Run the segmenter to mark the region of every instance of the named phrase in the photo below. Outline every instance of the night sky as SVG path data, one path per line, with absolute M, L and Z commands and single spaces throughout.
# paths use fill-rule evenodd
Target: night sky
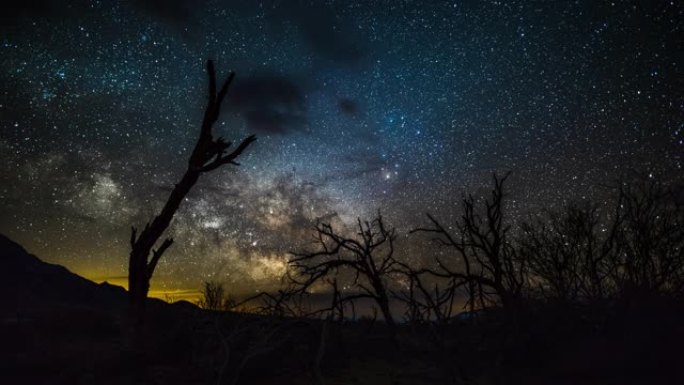
M 511 171 L 509 211 L 517 220 L 575 199 L 603 200 L 603 185 L 635 174 L 681 184 L 684 147 L 684 6 L 678 1 L 189 1 L 96 1 L 11 1 L 2 7 L 0 41 L 0 230 L 46 261 L 61 264 L 89 278 L 123 284 L 128 262 L 130 225 L 142 226 L 158 212 L 174 183 L 180 179 L 197 136 L 206 99 L 205 60 L 214 58 L 220 77 L 234 70 L 237 78 L 229 92 L 217 133 L 237 141 L 254 132 L 259 139 L 240 159 L 241 167 L 229 166 L 203 176 L 180 209 L 169 231 L 176 241 L 159 264 L 152 282 L 153 294 L 182 296 L 208 279 L 225 282 L 229 291 L 238 294 L 273 289 L 285 270 L 288 251 L 310 247 L 313 224 L 320 218 L 346 227 L 379 211 L 399 230 L 405 258 L 416 260 L 431 250 L 403 233 L 423 223 L 427 211 L 448 223 L 458 212 L 456 203 L 464 189 L 478 193 L 487 187 L 491 173 Z

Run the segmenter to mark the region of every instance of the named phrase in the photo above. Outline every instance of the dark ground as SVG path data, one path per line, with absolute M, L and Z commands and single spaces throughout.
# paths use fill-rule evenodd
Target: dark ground
M 0 281 L 6 298 L 0 311 L 0 384 L 345 384 L 596 384 L 661 384 L 684 383 L 681 365 L 681 348 L 684 344 L 684 311 L 681 303 L 663 298 L 632 299 L 624 303 L 577 308 L 560 305 L 530 305 L 512 326 L 495 310 L 445 325 L 400 326 L 394 341 L 382 323 L 366 319 L 342 324 L 305 319 L 288 319 L 202 310 L 187 302 L 169 304 L 156 300 L 149 300 L 147 324 L 141 349 L 134 346 L 126 318 L 127 298 L 123 289 L 105 284 L 98 285 L 71 273 L 63 267 L 44 263 L 4 236 L 0 236 Z

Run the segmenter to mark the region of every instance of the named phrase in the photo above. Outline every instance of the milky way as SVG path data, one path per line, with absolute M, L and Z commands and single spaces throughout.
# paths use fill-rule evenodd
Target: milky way
M 684 9 L 678 2 L 622 1 L 262 1 L 105 1 L 11 2 L 3 12 L 0 42 L 0 231 L 26 246 L 33 253 L 97 280 L 126 276 L 129 226 L 141 226 L 157 212 L 182 172 L 197 134 L 206 97 L 205 61 L 215 58 L 219 73 L 237 72 L 217 132 L 236 141 L 254 132 L 259 139 L 240 160 L 240 164 L 204 176 L 183 205 L 169 231 L 177 241 L 159 265 L 153 284 L 158 290 L 195 289 L 206 279 L 225 281 L 234 293 L 274 288 L 286 267 L 287 252 L 310 245 L 312 224 L 323 218 L 343 227 L 379 211 L 402 232 L 422 223 L 424 212 L 436 213 L 447 222 L 457 213 L 454 205 L 463 190 L 478 191 L 485 187 L 492 172 L 510 171 L 510 212 L 519 217 L 572 200 L 597 197 L 603 184 L 635 174 L 681 183 L 684 130 L 684 87 L 681 61 Z M 423 247 L 413 244 L 405 258 Z

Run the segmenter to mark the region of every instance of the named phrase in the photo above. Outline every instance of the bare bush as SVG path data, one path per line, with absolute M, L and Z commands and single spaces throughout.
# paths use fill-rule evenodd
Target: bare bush
M 422 227 L 411 231 L 432 234 L 435 242 L 451 251 L 452 261 L 448 262 L 436 257 L 437 269 L 428 271 L 435 276 L 454 280 L 450 285 L 458 288 L 463 287 L 468 295 L 468 305 L 473 309 L 477 307 L 481 308 L 493 305 L 500 305 L 509 310 L 516 306 L 522 294 L 526 281 L 526 268 L 525 261 L 519 258 L 510 235 L 510 226 L 504 218 L 504 183 L 508 175 L 500 179 L 494 174 L 493 179 L 494 185 L 489 196 L 479 207 L 472 195 L 464 196 L 461 202 L 462 216 L 453 226 L 446 227 L 432 215 L 427 215 L 431 223 L 430 227 Z
M 523 232 L 520 242 L 520 254 L 529 262 L 530 272 L 529 281 L 533 283 L 534 294 L 550 300 L 565 302 L 593 302 L 613 299 L 617 296 L 649 295 L 653 294 L 680 295 L 684 284 L 684 214 L 674 192 L 655 181 L 642 183 L 619 183 L 612 203 L 602 213 L 598 205 L 590 203 L 569 205 L 561 212 L 549 212 L 542 218 L 530 223 L 523 223 Z
M 453 279 L 443 280 L 437 279 L 425 269 L 412 269 L 408 265 L 402 264 L 402 268 L 398 270 L 400 275 L 404 276 L 406 280 L 406 287 L 402 289 L 392 291 L 393 297 L 405 305 L 405 313 L 404 317 L 405 321 L 414 324 L 420 324 L 432 322 L 436 322 L 442 324 L 447 324 L 455 312 L 455 304 L 458 287 L 458 282 Z
M 622 247 L 615 276 L 616 283 L 621 291 L 637 291 L 643 293 L 661 293 L 681 295 L 684 288 L 684 210 L 676 193 L 654 180 L 645 183 L 619 184 L 619 207 L 622 219 L 619 240 Z
M 614 274 L 616 255 L 620 253 L 621 244 L 617 241 L 622 219 L 617 211 L 602 221 L 598 208 L 590 203 L 582 205 L 572 203 L 566 207 L 565 211 L 558 213 L 547 213 L 545 217 L 533 223 L 524 223 L 522 227 L 523 231 L 520 241 L 520 252 L 529 263 L 531 288 L 544 298 L 565 303 L 582 299 L 590 301 L 602 299 L 615 291 L 615 286 L 610 274 Z
M 198 301 L 198 306 L 205 309 L 217 311 L 226 310 L 231 310 L 235 308 L 236 304 L 235 300 L 233 298 L 226 294 L 223 284 L 213 281 L 205 281 L 201 290 L 202 297 Z
M 316 284 L 334 282 L 337 288 L 337 280 L 329 280 L 337 277 L 340 272 L 345 270 L 352 275 L 351 284 L 358 292 L 351 294 L 344 294 L 337 289 L 334 299 L 337 309 L 344 304 L 362 298 L 371 298 L 378 306 L 387 324 L 393 329 L 395 322 L 389 306 L 389 293 L 385 281 L 389 275 L 395 272 L 396 262 L 394 254 L 395 229 L 385 227 L 382 216 L 378 215 L 372 222 L 358 220 L 356 237 L 347 237 L 334 230 L 330 224 L 320 223 L 315 226 L 317 250 L 312 252 L 295 252 L 290 264 L 294 272 L 291 278 L 300 291 L 306 291 Z

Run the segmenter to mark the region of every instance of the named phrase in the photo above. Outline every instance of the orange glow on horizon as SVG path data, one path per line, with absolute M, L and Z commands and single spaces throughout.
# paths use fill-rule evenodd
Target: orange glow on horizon
M 159 288 L 152 285 L 148 294 L 148 297 L 160 299 L 166 302 L 171 303 L 183 300 L 196 304 L 202 295 L 198 289 L 169 289 Z M 85 278 L 99 284 L 106 282 L 112 285 L 121 287 L 128 291 L 128 281 L 127 277 L 93 277 L 85 276 Z

